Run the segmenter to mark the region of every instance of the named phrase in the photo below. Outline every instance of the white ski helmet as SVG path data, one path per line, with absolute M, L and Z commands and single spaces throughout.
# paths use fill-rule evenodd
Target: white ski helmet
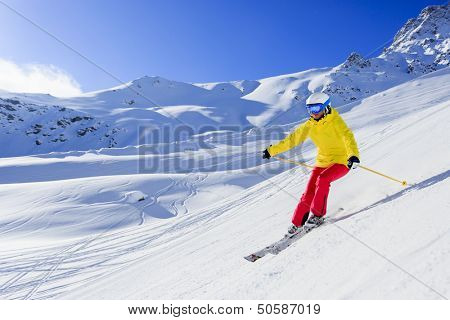
M 323 111 L 324 111 L 326 107 L 330 104 L 330 98 L 327 94 L 323 93 L 312 93 L 314 94 L 310 95 L 306 101 L 306 110 L 307 108 L 309 114 L 318 114 Z
M 327 106 L 330 102 L 330 97 L 326 94 L 322 92 L 317 92 L 319 93 L 314 93 L 310 95 L 306 101 L 306 104 L 309 105 L 319 104 L 323 104 L 328 103 L 324 106 Z

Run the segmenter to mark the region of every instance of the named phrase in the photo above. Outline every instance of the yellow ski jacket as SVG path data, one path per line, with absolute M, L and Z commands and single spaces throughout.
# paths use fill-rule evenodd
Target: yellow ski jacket
M 268 148 L 268 152 L 272 156 L 285 152 L 303 142 L 309 137 L 318 149 L 318 153 L 315 166 L 320 167 L 327 167 L 336 163 L 347 165 L 348 157 L 355 156 L 359 157 L 359 151 L 353 134 L 335 108 L 330 107 L 329 112 L 324 117 L 317 121 L 312 117 L 298 127 L 290 134 L 278 143 Z

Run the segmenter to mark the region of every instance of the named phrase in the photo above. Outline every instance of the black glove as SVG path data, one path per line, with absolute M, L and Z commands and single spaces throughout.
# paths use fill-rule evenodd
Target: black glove
M 355 169 L 359 166 L 360 162 L 359 158 L 355 156 L 351 156 L 348 160 L 347 165 L 348 168 L 351 169 Z
M 268 149 L 266 149 L 263 151 L 263 155 L 262 158 L 265 159 L 270 159 L 271 157 L 270 152 L 269 154 Z

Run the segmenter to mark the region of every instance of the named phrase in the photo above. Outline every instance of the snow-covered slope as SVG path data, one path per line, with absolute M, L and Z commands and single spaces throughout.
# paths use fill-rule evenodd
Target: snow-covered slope
M 269 256 L 252 265 L 241 257 L 276 239 L 284 233 L 308 177 L 306 170 L 275 161 L 261 163 L 258 151 L 273 140 L 258 129 L 230 135 L 226 132 L 200 135 L 180 144 L 186 147 L 185 152 L 162 147 L 165 151 L 140 155 L 135 147 L 105 149 L 0 159 L 0 200 L 2 207 L 0 218 L 1 250 L 0 297 L 9 299 L 80 298 L 174 299 L 183 298 L 263 298 L 282 299 L 383 298 L 436 299 L 450 296 L 450 225 L 448 192 L 450 179 L 449 122 L 444 120 L 450 116 L 450 69 L 444 68 L 338 109 L 354 132 L 359 145 L 363 164 L 409 182 L 408 188 L 360 169 L 334 183 L 329 201 L 329 214 L 336 222 L 312 232 L 278 256 Z M 169 164 L 155 173 L 139 174 L 138 168 L 142 159 L 155 160 L 158 165 Z M 312 161 L 315 151 L 309 142 L 303 149 L 297 151 L 297 157 Z M 190 163 L 189 173 L 179 173 L 178 169 L 169 165 L 181 159 Z M 199 143 L 202 136 L 208 144 Z
M 122 128 L 114 127 L 107 122 L 95 118 L 82 112 L 76 111 L 72 109 L 55 105 L 38 105 L 31 103 L 25 103 L 15 99 L 4 99 L 0 98 L 0 133 L 2 137 L 2 155 L 22 155 L 42 153 L 64 150 L 77 150 L 81 145 L 83 149 L 88 148 L 114 147 L 118 143 L 114 140 L 123 130 Z
M 95 148 L 112 146 L 123 147 L 142 144 L 145 139 L 145 130 L 160 130 L 162 126 L 171 127 L 188 126 L 192 134 L 228 129 L 238 132 L 251 127 L 258 127 L 296 122 L 307 115 L 303 104 L 311 92 L 323 91 L 331 94 L 333 106 L 340 106 L 357 101 L 422 75 L 449 66 L 450 16 L 450 4 L 431 6 L 424 9 L 417 18 L 411 19 L 396 34 L 393 43 L 378 57 L 367 59 L 354 52 L 341 64 L 335 67 L 315 69 L 258 80 L 249 80 L 218 83 L 192 84 L 174 81 L 158 77 L 144 77 L 111 89 L 87 93 L 77 97 L 62 99 L 40 94 L 20 94 L 0 92 L 0 98 L 18 101 L 22 106 L 33 104 L 49 110 L 54 105 L 78 112 L 84 117 L 92 118 L 92 124 L 80 127 L 71 125 L 59 132 L 65 138 L 59 139 L 46 129 L 31 135 L 26 132 L 34 132 L 37 124 L 41 125 L 42 118 L 29 113 L 22 123 L 11 121 L 8 117 L 16 115 L 12 112 L 0 112 L 0 121 L 9 125 L 0 127 L 0 144 L 11 143 L 16 147 L 0 149 L 0 156 L 14 156 L 28 154 L 45 153 L 52 151 L 87 150 Z M 181 138 L 166 134 L 161 136 L 164 142 L 172 142 Z M 48 126 L 61 119 L 61 114 L 56 112 L 53 119 L 47 119 Z M 90 127 L 97 128 L 86 132 L 81 140 L 76 132 Z

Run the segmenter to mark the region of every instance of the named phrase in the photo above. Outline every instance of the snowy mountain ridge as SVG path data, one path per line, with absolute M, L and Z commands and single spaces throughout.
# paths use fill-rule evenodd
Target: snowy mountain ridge
M 81 113 L 83 117 L 95 118 L 101 130 L 87 131 L 83 140 L 72 132 L 61 132 L 66 138 L 53 142 L 40 132 L 31 136 L 26 134 L 37 125 L 52 126 L 30 116 L 19 126 L 7 119 L 10 115 L 0 113 L 0 120 L 10 128 L 0 127 L 0 136 L 23 147 L 0 150 L 0 156 L 9 156 L 44 153 L 54 151 L 85 150 L 104 147 L 123 147 L 145 143 L 146 137 L 141 133 L 160 129 L 164 126 L 176 127 L 182 125 L 189 126 L 195 134 L 207 131 L 213 132 L 227 127 L 236 132 L 255 127 L 286 124 L 299 121 L 307 116 L 304 104 L 307 97 L 313 92 L 323 91 L 332 96 L 332 106 L 340 106 L 357 101 L 425 74 L 449 66 L 449 50 L 450 32 L 449 3 L 439 6 L 431 6 L 424 9 L 417 18 L 410 19 L 397 33 L 392 44 L 377 57 L 366 59 L 357 53 L 353 53 L 341 64 L 335 67 L 315 69 L 257 80 L 249 80 L 215 83 L 193 84 L 169 80 L 161 77 L 143 77 L 111 89 L 97 91 L 70 98 L 57 98 L 49 95 L 0 92 L 0 97 L 17 100 L 22 104 L 32 104 L 46 106 L 56 105 Z M 178 138 L 166 136 L 164 142 L 173 142 Z M 114 135 L 114 141 L 105 138 L 105 134 Z M 116 131 L 109 133 L 107 125 Z
M 450 58 L 449 54 L 450 42 L 448 35 L 450 31 L 449 19 L 450 20 L 449 4 L 448 4 L 441 6 L 430 6 L 423 9 L 419 16 L 414 19 L 409 19 L 405 25 L 401 28 L 395 36 L 392 44 L 383 51 L 386 55 L 392 52 L 398 52 L 407 55 L 408 67 L 409 72 L 424 72 L 436 70 L 440 65 L 448 67 Z M 430 59 L 424 59 L 424 56 L 429 56 Z
M 38 105 L 31 103 L 24 103 L 15 99 L 4 99 L 0 98 L 0 130 L 4 136 L 5 140 L 14 141 L 14 143 L 4 143 L 2 147 L 2 153 L 7 154 L 24 155 L 32 153 L 35 149 L 43 152 L 58 151 L 63 143 L 70 149 L 75 150 L 81 145 L 88 148 L 97 149 L 103 147 L 112 147 L 116 146 L 115 136 L 119 134 L 122 129 L 112 127 L 107 123 L 102 120 L 95 119 L 83 112 L 76 111 L 69 108 L 53 105 Z M 37 148 L 42 145 L 46 146 L 41 149 Z M 31 143 L 34 139 L 34 145 Z

